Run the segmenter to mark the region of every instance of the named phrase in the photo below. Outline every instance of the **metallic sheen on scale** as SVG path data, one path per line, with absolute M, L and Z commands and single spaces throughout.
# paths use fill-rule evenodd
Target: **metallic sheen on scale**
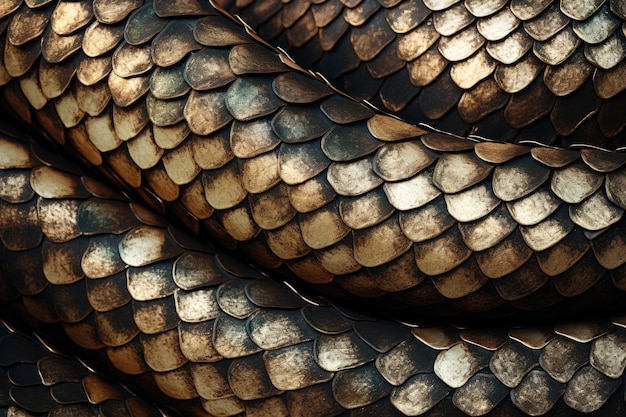
M 316 1 L 304 0 L 252 2 L 248 0 L 224 0 L 226 7 L 239 14 L 266 40 L 287 50 L 302 65 L 310 65 L 340 88 L 355 97 L 369 100 L 381 108 L 400 115 L 410 122 L 427 122 L 449 132 L 498 140 L 537 143 L 565 147 L 587 144 L 613 149 L 626 147 L 623 111 L 626 101 L 624 78 L 626 74 L 626 7 L 622 1 L 594 1 L 562 0 L 558 1 L 394 0 Z
M 271 48 L 218 7 L 201 1 L 8 1 L 0 6 L 0 89 L 8 120 L 29 133 L 0 125 L 0 227 L 3 312 L 7 319 L 70 338 L 81 354 L 94 360 L 163 408 L 154 410 L 120 389 L 85 383 L 92 376 L 78 364 L 53 367 L 49 381 L 42 366 L 50 351 L 24 347 L 24 360 L 2 350 L 3 341 L 27 340 L 7 329 L 0 339 L 0 404 L 10 416 L 43 413 L 125 415 L 179 412 L 191 416 L 397 416 L 625 414 L 626 318 L 620 316 L 626 293 L 626 155 L 614 152 L 623 143 L 624 35 L 625 8 L 619 1 L 591 2 L 360 1 L 224 3 L 270 39 L 287 39 L 294 56 L 307 55 L 339 87 L 387 107 L 416 125 L 351 100 Z M 334 306 L 338 302 L 402 318 L 401 322 Z M 31 136 L 46 140 L 48 149 L 29 140 Z M 444 316 L 458 325 L 433 324 Z M 60 147 L 78 161 L 70 162 L 60 155 Z M 480 141 L 477 136 L 518 143 Z M 492 327 L 467 327 L 471 321 Z

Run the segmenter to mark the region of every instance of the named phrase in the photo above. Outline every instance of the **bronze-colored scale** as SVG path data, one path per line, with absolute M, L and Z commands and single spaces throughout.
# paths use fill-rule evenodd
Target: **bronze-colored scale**
M 276 1 L 258 3 L 229 0 L 226 6 L 238 13 L 266 40 L 281 47 L 355 97 L 369 100 L 382 109 L 397 114 L 414 123 L 426 122 L 449 132 L 505 141 L 537 143 L 562 147 L 590 144 L 609 149 L 624 147 L 623 120 L 619 113 L 625 99 L 623 77 L 625 66 L 623 57 L 625 7 L 621 2 L 600 1 L 580 2 L 575 0 L 530 2 L 526 1 L 338 1 L 312 2 L 305 0 L 293 0 L 283 7 Z
M 626 157 L 619 153 L 624 118 L 620 113 L 624 9 L 620 2 L 421 2 L 369 1 L 224 4 L 260 30 L 251 35 L 225 11 L 203 2 L 9 1 L 0 7 L 2 56 L 0 80 L 5 115 L 0 137 L 0 233 L 3 281 L 0 290 L 5 320 L 51 334 L 52 345 L 70 346 L 96 368 L 95 373 L 5 326 L 0 337 L 0 407 L 8 414 L 60 414 L 145 415 L 158 412 L 198 416 L 559 415 L 575 413 L 624 414 L 623 379 L 626 335 L 620 307 L 624 299 L 626 257 L 623 212 L 626 207 Z M 287 39 L 292 56 L 308 55 L 329 80 L 352 93 L 357 80 L 372 78 L 358 94 L 417 125 L 351 100 L 262 42 L 262 36 L 275 45 Z M 110 372 L 155 406 L 149 406 L 102 376 Z M 528 43 L 511 63 L 499 58 Z M 24 360 L 3 346 L 23 345 Z M 431 65 L 430 80 L 415 77 Z M 512 143 L 478 140 L 480 135 Z

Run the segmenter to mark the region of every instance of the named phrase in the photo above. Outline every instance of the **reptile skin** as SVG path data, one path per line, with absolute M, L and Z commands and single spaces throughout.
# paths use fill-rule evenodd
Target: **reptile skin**
M 626 241 L 623 212 L 626 207 L 626 155 L 593 147 L 608 142 L 593 136 L 584 149 L 559 149 L 467 140 L 425 125 L 412 125 L 351 100 L 310 75 L 209 4 L 192 2 L 57 2 L 15 0 L 0 6 L 0 30 L 4 59 L 0 68 L 1 95 L 10 121 L 64 149 L 88 168 L 78 168 L 5 126 L 2 138 L 0 228 L 4 280 L 0 292 L 10 312 L 30 324 L 59 324 L 73 342 L 129 378 L 147 398 L 188 415 L 522 415 L 624 414 L 625 332 L 620 314 L 626 283 Z M 314 297 L 302 297 L 246 265 L 250 261 L 278 280 L 291 279 L 296 288 L 411 321 L 411 325 L 341 309 Z M 595 93 L 587 101 L 600 102 L 589 118 L 600 127 L 616 103 Z M 496 318 L 492 329 L 423 324 L 440 316 L 467 323 Z M 150 210 L 169 215 L 177 224 L 220 245 L 219 251 L 198 241 Z M 502 320 L 523 323 L 537 317 L 544 319 L 542 327 L 502 327 Z M 91 179 L 84 169 L 114 185 L 116 191 Z M 547 118 L 558 127 L 557 104 Z M 591 317 L 585 322 L 563 322 L 576 315 Z M 620 125 L 609 139 L 619 148 Z M 7 406 L 24 406 L 8 394 Z M 245 263 L 220 251 L 236 252 Z M 619 10 L 619 2 L 611 2 L 607 10 Z M 149 209 L 127 199 L 140 198 Z M 453 104 L 462 115 L 462 100 Z
M 465 329 L 448 326 L 409 326 L 353 312 L 302 297 L 244 265 L 204 245 L 155 214 L 41 148 L 6 133 L 0 139 L 2 150 L 1 238 L 4 247 L 1 297 L 6 307 L 26 322 L 60 326 L 72 342 L 95 355 L 96 362 L 128 376 L 128 382 L 150 399 L 169 397 L 160 404 L 192 416 L 232 416 L 244 413 L 253 416 L 363 416 L 424 415 L 430 416 L 479 415 L 538 415 L 596 411 L 602 415 L 619 415 L 626 412 L 622 381 L 626 359 L 626 318 L 536 327 Z M 45 412 L 46 408 L 28 404 L 47 397 L 47 390 L 34 398 L 5 382 L 1 406 Z M 0 362 L 10 375 L 16 362 L 16 351 Z M 63 383 L 45 382 L 53 394 Z M 62 368 L 51 370 L 64 376 Z M 11 384 L 21 386 L 16 377 Z
M 0 412 L 6 416 L 22 416 L 45 415 L 61 417 L 82 416 L 98 417 L 113 416 L 132 416 L 159 417 L 163 415 L 159 410 L 130 392 L 124 386 L 111 381 L 80 363 L 71 359 L 56 351 L 42 341 L 16 330 L 5 323 L 0 323 L 0 351 L 2 355 L 0 377 Z
M 626 70 L 625 27 L 626 7 L 622 1 L 526 1 L 461 1 L 440 0 L 406 1 L 392 0 L 316 1 L 304 0 L 252 2 L 248 0 L 229 0 L 223 5 L 239 15 L 268 41 L 285 49 L 300 63 L 319 71 L 339 88 L 355 97 L 369 100 L 380 108 L 400 115 L 410 122 L 426 122 L 446 131 L 498 140 L 538 143 L 563 147 L 591 144 L 609 149 L 625 147 L 623 108 L 626 103 L 624 77 Z

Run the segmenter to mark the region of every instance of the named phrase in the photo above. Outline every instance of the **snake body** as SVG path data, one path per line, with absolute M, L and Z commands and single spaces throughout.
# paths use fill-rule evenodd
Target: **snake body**
M 626 274 L 626 241 L 623 212 L 626 207 L 626 156 L 596 147 L 608 143 L 606 134 L 583 149 L 560 149 L 468 140 L 426 125 L 413 125 L 342 96 L 243 29 L 222 10 L 201 2 L 14 2 L 0 7 L 3 53 L 0 80 L 6 110 L 89 167 L 87 172 L 6 127 L 2 137 L 2 189 L 0 213 L 4 276 L 0 295 L 26 323 L 59 324 L 72 341 L 127 377 L 130 383 L 159 403 L 191 415 L 560 415 L 570 413 L 624 414 L 623 378 L 626 343 L 622 317 L 599 318 L 621 312 Z M 444 316 L 467 322 L 495 318 L 524 324 L 535 315 L 547 320 L 541 327 L 479 328 L 423 323 Z M 599 127 L 621 98 L 620 88 L 585 119 Z M 413 322 L 407 324 L 334 307 L 338 299 Z M 249 261 L 278 279 L 290 279 L 301 293 L 322 293 L 330 302 L 300 295 L 246 265 Z M 32 410 L 10 390 L 1 406 Z M 214 240 L 220 250 L 187 235 L 189 231 Z M 613 130 L 610 149 L 620 148 L 620 129 Z M 562 322 L 565 317 L 591 315 L 586 322 Z M 102 175 L 117 191 L 92 179 Z M 150 210 L 176 218 L 176 226 Z M 245 263 L 222 251 L 244 254 Z M 601 10 L 619 11 L 619 1 Z M 559 135 L 565 145 L 572 137 Z
M 624 56 L 626 7 L 619 1 L 581 2 L 574 0 L 532 2 L 528 1 L 356 1 L 312 2 L 307 0 L 256 2 L 230 0 L 224 6 L 239 14 L 265 39 L 285 49 L 300 62 L 320 72 L 342 90 L 370 102 L 411 122 L 426 122 L 448 132 L 506 141 L 537 143 L 568 148 L 587 144 L 612 149 L 624 147 L 623 119 L 620 115 L 624 100 Z

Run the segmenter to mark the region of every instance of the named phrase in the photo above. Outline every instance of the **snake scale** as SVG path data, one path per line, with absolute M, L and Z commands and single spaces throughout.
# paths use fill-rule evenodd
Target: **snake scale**
M 0 126 L 0 214 L 2 327 L 0 331 L 0 411 L 8 416 L 150 416 L 154 415 L 217 416 L 516 416 L 625 415 L 626 322 L 622 307 L 626 285 L 626 155 L 619 153 L 624 144 L 625 5 L 620 1 L 356 1 L 228 2 L 218 5 L 202 1 L 6 0 L 0 5 L 0 82 L 4 112 Z M 232 16 L 237 12 L 257 33 Z M 320 72 L 315 77 L 300 64 Z

